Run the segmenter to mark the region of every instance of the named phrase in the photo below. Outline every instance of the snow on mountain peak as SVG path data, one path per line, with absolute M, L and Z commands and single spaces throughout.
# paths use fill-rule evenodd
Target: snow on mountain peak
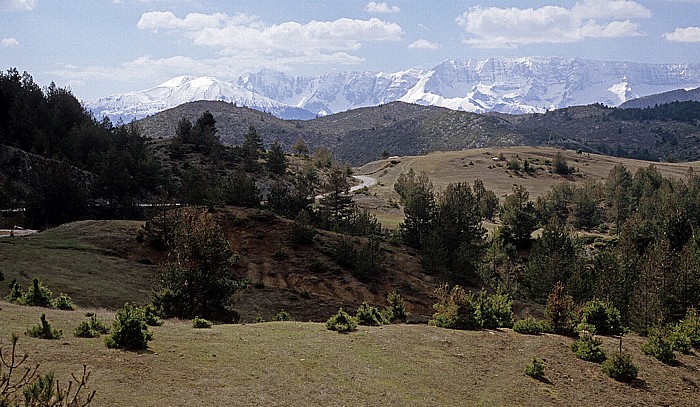
M 695 88 L 700 86 L 700 64 L 648 64 L 598 61 L 561 57 L 535 57 L 499 57 L 479 59 L 448 59 L 428 70 L 413 68 L 392 73 L 378 72 L 347 72 L 335 70 L 314 77 L 294 76 L 267 69 L 243 75 L 234 82 L 221 81 L 213 77 L 179 76 L 147 90 L 112 96 L 87 103 L 87 107 L 97 116 L 121 117 L 125 122 L 194 100 L 220 100 L 269 112 L 283 118 L 306 119 L 351 109 L 396 101 L 439 106 L 460 110 L 479 112 L 496 111 L 508 113 L 543 112 L 555 108 L 596 103 L 616 106 L 632 98 L 682 88 Z

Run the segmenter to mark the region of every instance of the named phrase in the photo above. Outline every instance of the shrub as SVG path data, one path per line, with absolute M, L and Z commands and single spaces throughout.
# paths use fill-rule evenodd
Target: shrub
M 6 300 L 9 302 L 15 303 L 19 303 L 23 295 L 20 284 L 15 280 L 17 279 L 13 279 L 9 285 L 10 289 L 10 293 L 7 295 Z
M 526 365 L 525 369 L 525 373 L 529 376 L 534 378 L 540 380 L 544 378 L 545 370 L 545 366 L 543 360 L 537 357 L 533 356 L 530 362 Z
M 602 348 L 602 342 L 600 339 L 596 338 L 589 332 L 582 331 L 579 338 L 571 344 L 571 348 L 578 358 L 586 361 L 599 363 L 604 361 L 606 358 L 605 352 Z
M 274 316 L 273 315 L 272 321 L 290 321 L 291 319 L 291 317 L 289 313 L 284 310 L 282 310 L 279 312 Z
M 40 316 L 40 324 L 30 328 L 26 332 L 26 334 L 31 337 L 43 339 L 59 339 L 62 335 L 62 330 L 52 328 L 50 323 L 46 319 L 45 313 Z
M 209 320 L 195 316 L 192 321 L 192 324 L 193 328 L 202 329 L 211 328 L 212 324 Z
M 609 303 L 597 299 L 593 299 L 585 303 L 585 304 L 581 312 L 581 322 L 592 325 L 594 326 L 597 333 L 603 335 L 613 335 L 620 334 L 622 330 L 620 311 Z
M 357 320 L 344 311 L 343 311 L 341 307 L 336 315 L 332 316 L 327 320 L 326 325 L 327 329 L 330 330 L 336 331 L 340 333 L 347 333 L 356 330 L 357 326 Z
M 161 317 L 162 311 L 157 307 L 153 304 L 148 304 L 144 309 L 145 320 L 148 326 L 162 326 L 164 322 Z
M 302 210 L 296 217 L 292 225 L 290 232 L 290 239 L 293 243 L 301 245 L 311 243 L 316 233 L 316 229 L 313 225 L 312 220 L 309 214 L 306 210 Z
M 110 348 L 114 348 L 130 350 L 143 350 L 147 348 L 149 342 L 152 338 L 152 334 L 148 329 L 144 310 L 140 307 L 134 304 L 127 303 L 124 307 L 116 312 L 115 319 L 109 336 L 105 340 L 106 345 Z
M 633 363 L 631 355 L 615 352 L 613 355 L 602 363 L 602 370 L 607 376 L 622 382 L 630 382 L 637 378 L 638 371 L 638 367 Z
M 490 295 L 484 290 L 481 291 L 477 300 L 477 304 L 476 315 L 481 327 L 488 328 L 498 328 L 505 327 L 509 328 L 513 326 L 512 301 L 508 299 L 508 294 L 503 294 L 499 289 L 497 293 Z
M 518 333 L 524 334 L 535 335 L 542 333 L 543 331 L 542 323 L 534 318 L 529 316 L 523 319 L 516 321 L 513 325 L 513 330 Z
M 484 289 L 476 299 L 473 294 L 466 291 L 457 285 L 451 289 L 445 284 L 434 291 L 439 301 L 433 306 L 436 312 L 428 324 L 435 326 L 457 329 L 476 329 L 480 327 L 490 328 L 513 327 L 512 309 L 511 311 L 512 302 L 508 298 L 508 294 L 501 294 L 500 291 L 490 296 Z
M 99 320 L 95 313 L 88 312 L 85 317 L 91 318 L 87 321 L 82 321 L 79 326 L 75 329 L 74 334 L 76 337 L 87 338 L 93 338 L 98 337 L 102 334 L 107 334 L 109 331 L 109 329 L 104 323 L 100 318 Z
M 387 299 L 389 305 L 386 309 L 390 322 L 400 322 L 405 323 L 409 315 L 405 308 L 404 302 L 402 297 L 399 292 L 395 290 L 388 294 Z
M 436 311 L 429 323 L 429 325 L 446 328 L 457 329 L 475 329 L 480 326 L 476 314 L 476 307 L 473 294 L 467 292 L 457 284 L 451 290 L 448 284 L 445 284 L 435 290 L 435 295 L 438 299 L 438 303 L 434 304 L 433 307 Z
M 641 346 L 641 349 L 644 354 L 655 357 L 658 360 L 664 363 L 669 363 L 675 360 L 675 355 L 673 350 L 673 346 L 668 336 L 668 330 L 664 328 L 662 329 L 653 329 L 649 336 L 648 341 Z
M 388 323 L 388 319 L 386 319 L 384 314 L 375 307 L 369 305 L 364 301 L 357 310 L 355 317 L 359 325 L 372 326 L 379 326 Z
M 574 306 L 572 296 L 564 294 L 564 286 L 562 282 L 557 282 L 554 287 L 552 293 L 548 295 L 545 311 L 545 317 L 553 332 L 558 334 L 571 335 L 574 331 Z
M 61 294 L 58 298 L 52 300 L 51 303 L 52 307 L 62 310 L 75 310 L 76 307 L 72 300 L 69 296 L 65 294 Z
M 22 305 L 35 306 L 50 308 L 52 304 L 51 303 L 52 292 L 40 282 L 38 278 L 34 277 L 32 280 L 32 285 L 22 296 L 20 302 Z
M 700 315 L 695 308 L 689 308 L 687 312 L 686 316 L 680 323 L 681 329 L 685 334 L 688 338 L 692 346 L 697 349 L 700 349 Z
M 684 354 L 689 354 L 692 348 L 692 344 L 691 339 L 685 329 L 683 325 L 679 323 L 672 327 L 669 333 L 669 339 L 671 343 L 673 350 L 680 352 Z

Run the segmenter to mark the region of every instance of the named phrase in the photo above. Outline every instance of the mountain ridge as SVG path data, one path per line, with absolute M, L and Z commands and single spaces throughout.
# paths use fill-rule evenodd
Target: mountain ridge
M 631 99 L 681 88 L 700 87 L 700 64 L 647 64 L 627 62 L 601 61 L 559 57 L 494 57 L 490 58 L 452 59 L 446 60 L 429 69 L 412 68 L 391 73 L 379 72 L 348 72 L 335 70 L 316 76 L 293 76 L 268 69 L 245 74 L 229 82 L 210 77 L 179 76 L 147 90 L 114 95 L 86 103 L 86 107 L 98 117 L 106 116 L 115 121 L 119 118 L 126 122 L 148 116 L 183 103 L 199 100 L 219 100 L 271 113 L 279 118 L 304 120 L 363 107 L 375 106 L 396 101 L 441 107 L 478 113 L 495 112 L 512 114 L 541 113 L 560 108 L 596 103 L 617 106 Z

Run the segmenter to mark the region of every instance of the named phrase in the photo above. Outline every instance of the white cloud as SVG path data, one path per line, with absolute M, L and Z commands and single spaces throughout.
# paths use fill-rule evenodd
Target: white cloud
M 634 1 L 624 0 L 581 0 L 571 8 L 556 6 L 545 6 L 537 9 L 531 8 L 521 9 L 474 6 L 456 19 L 457 23 L 464 28 L 469 36 L 462 41 L 480 48 L 514 48 L 520 45 L 547 43 L 570 43 L 582 41 L 588 38 L 614 38 L 645 35 L 640 31 L 640 25 L 630 20 L 641 18 L 648 18 L 652 15 L 649 10 Z
M 264 24 L 258 17 L 241 14 L 230 16 L 224 13 L 206 14 L 192 13 L 181 19 L 170 12 L 148 12 L 143 14 L 137 25 L 139 29 L 149 30 L 156 33 L 163 30 L 170 34 L 180 35 L 198 45 L 218 50 L 222 55 L 237 55 L 243 52 L 252 52 L 264 55 L 274 59 L 294 56 L 301 57 L 306 54 L 309 58 L 316 58 L 320 55 L 332 55 L 336 52 L 358 50 L 364 41 L 399 41 L 403 33 L 399 24 L 385 22 L 375 18 L 367 20 L 358 20 L 343 18 L 333 21 L 313 21 L 303 24 L 295 22 L 287 22 L 271 25 Z
M 378 3 L 371 0 L 365 7 L 365 11 L 372 13 L 396 13 L 400 12 L 400 8 L 397 6 L 390 6 L 385 2 Z
M 36 6 L 38 2 L 37 0 L 0 0 L 0 8 L 4 9 L 13 10 L 29 11 L 33 10 Z
M 409 45 L 408 48 L 423 49 L 439 49 L 440 45 L 436 43 L 434 43 L 424 39 L 419 39 Z
M 20 44 L 19 43 L 16 39 L 11 37 L 12 38 L 6 38 L 1 40 L 1 45 L 4 47 L 9 47 L 7 48 L 14 47 L 19 47 Z
M 700 27 L 687 27 L 685 28 L 677 28 L 672 32 L 663 34 L 663 36 L 666 40 L 674 42 L 680 42 L 687 43 L 700 42 Z

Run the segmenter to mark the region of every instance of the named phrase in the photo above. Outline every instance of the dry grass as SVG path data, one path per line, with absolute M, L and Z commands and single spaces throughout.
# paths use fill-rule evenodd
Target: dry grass
M 694 405 L 700 395 L 700 362 L 696 355 L 680 355 L 677 366 L 669 366 L 641 354 L 639 347 L 643 339 L 635 336 L 625 337 L 625 345 L 640 366 L 640 379 L 632 385 L 618 383 L 604 376 L 599 365 L 580 361 L 569 348 L 572 339 L 553 335 L 531 336 L 517 334 L 511 331 L 456 331 L 419 325 L 401 325 L 372 328 L 364 327 L 348 336 L 327 331 L 322 323 L 285 322 L 244 325 L 218 325 L 210 329 L 193 330 L 189 321 L 168 320 L 163 327 L 153 328 L 155 335 L 147 352 L 135 353 L 107 349 L 102 339 L 78 339 L 70 334 L 83 317 L 83 311 L 67 312 L 48 310 L 47 317 L 55 327 L 64 329 L 64 338 L 55 341 L 21 338 L 20 351 L 30 353 L 30 363 L 41 363 L 40 371 L 55 371 L 61 380 L 66 380 L 69 371 L 78 372 L 85 363 L 92 372 L 90 387 L 97 390 L 96 406 L 145 405 L 154 406 L 215 405 L 268 406 L 272 405 L 321 406 L 368 405 Z M 10 332 L 21 332 L 36 321 L 43 310 L 0 303 L 0 344 L 8 345 Z M 523 373 L 524 366 L 534 354 L 545 360 L 547 382 L 532 380 Z M 606 337 L 603 344 L 608 351 L 615 349 L 618 341 Z
M 403 213 L 394 209 L 387 203 L 391 200 L 398 201 L 399 197 L 392 188 L 400 174 L 406 172 L 411 168 L 417 173 L 426 172 L 437 191 L 444 189 L 449 183 L 460 182 L 472 183 L 479 178 L 487 189 L 493 190 L 500 199 L 512 192 L 512 187 L 519 184 L 526 187 L 532 200 L 544 194 L 556 183 L 567 182 L 576 184 L 588 181 L 600 181 L 605 179 L 612 168 L 618 163 L 623 163 L 633 173 L 638 169 L 653 164 L 666 177 L 684 177 L 691 166 L 696 172 L 700 170 L 700 162 L 686 163 L 653 163 L 645 161 L 590 154 L 578 154 L 574 151 L 543 147 L 523 147 L 499 147 L 447 152 L 438 152 L 420 156 L 401 157 L 397 160 L 383 160 L 369 163 L 356 169 L 357 174 L 367 175 L 377 178 L 378 183 L 367 191 L 372 197 L 358 195 L 356 201 L 374 212 L 384 227 L 393 228 L 402 220 Z M 528 159 L 538 170 L 532 175 L 507 170 L 505 161 L 496 162 L 492 159 L 502 153 L 507 159 L 517 155 L 522 161 Z M 550 173 L 551 167 L 544 164 L 545 160 L 550 160 L 560 151 L 565 157 L 569 165 L 577 168 L 580 174 L 565 176 Z
M 143 302 L 148 299 L 150 291 L 156 279 L 157 270 L 156 266 L 142 264 L 137 261 L 150 255 L 148 249 L 135 241 L 136 233 L 142 222 L 132 221 L 81 221 L 60 226 L 31 236 L 0 239 L 0 265 L 8 282 L 16 278 L 24 289 L 30 284 L 33 277 L 37 277 L 49 287 L 56 297 L 59 293 L 67 293 L 79 306 L 119 308 L 127 301 Z M 0 296 L 4 297 L 9 291 L 6 283 L 0 286 Z

